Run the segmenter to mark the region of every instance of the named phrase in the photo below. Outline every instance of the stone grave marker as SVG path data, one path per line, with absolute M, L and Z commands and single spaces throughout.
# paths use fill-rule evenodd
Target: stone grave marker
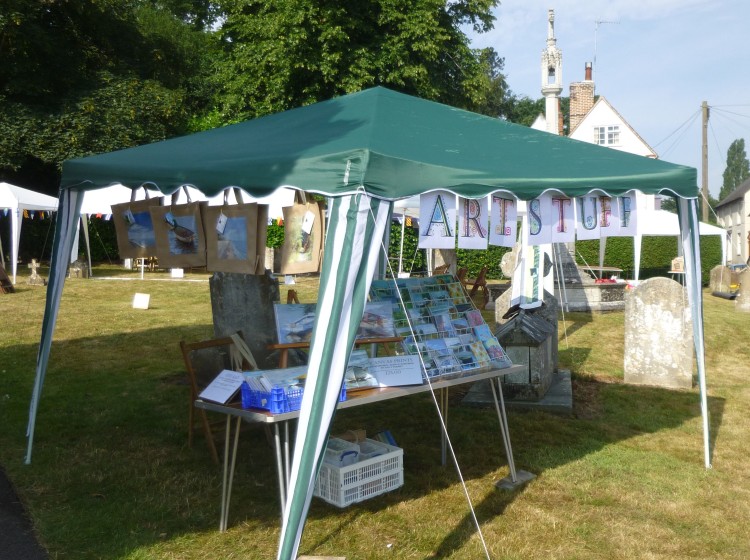
M 46 286 L 47 284 L 46 279 L 39 275 L 37 270 L 40 266 L 36 259 L 32 259 L 28 266 L 31 270 L 31 274 L 27 281 L 27 284 L 32 285 L 37 285 Z
M 710 271 L 710 281 L 709 286 L 710 292 L 730 293 L 732 291 L 731 286 L 732 284 L 737 282 L 737 273 L 731 271 L 727 266 L 721 265 L 717 265 Z
M 747 268 L 738 274 L 738 278 L 739 288 L 737 296 L 735 300 L 735 307 L 738 311 L 750 313 L 750 268 Z
M 679 283 L 668 278 L 656 277 L 642 282 L 634 289 L 626 293 L 625 303 L 624 377 L 626 383 L 675 388 L 692 388 L 694 357 L 692 323 L 686 289 Z
M 272 354 L 266 345 L 276 343 L 276 330 L 273 303 L 279 302 L 280 296 L 278 281 L 267 272 L 265 275 L 256 275 L 235 273 L 215 272 L 209 280 L 215 338 L 230 336 L 238 331 L 242 331 L 243 336 L 260 369 L 273 369 L 278 367 L 278 356 Z

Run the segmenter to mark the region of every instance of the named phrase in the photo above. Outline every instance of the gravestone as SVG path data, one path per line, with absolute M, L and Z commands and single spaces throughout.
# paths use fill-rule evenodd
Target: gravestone
M 710 292 L 728 293 L 732 293 L 732 284 L 736 285 L 738 281 L 738 277 L 737 273 L 732 271 L 729 267 L 722 265 L 717 265 L 710 271 L 710 282 L 709 286 Z
M 267 272 L 265 275 L 257 275 L 234 273 L 215 272 L 209 280 L 215 337 L 225 337 L 241 331 L 244 339 L 252 353 L 260 369 L 273 369 L 278 367 L 278 357 L 267 348 L 268 344 L 276 343 L 276 330 L 273 304 L 280 301 L 279 282 Z
M 37 259 L 32 259 L 31 263 L 28 264 L 28 266 L 31 270 L 31 274 L 27 281 L 27 284 L 32 285 L 37 285 L 46 286 L 47 282 L 45 278 L 41 277 L 38 273 L 37 269 L 39 268 L 40 264 L 35 260 Z
M 738 274 L 738 278 L 739 288 L 737 296 L 735 300 L 735 307 L 738 311 L 750 313 L 750 268 L 747 268 Z
M 642 282 L 636 287 L 625 294 L 624 378 L 626 383 L 675 388 L 692 388 L 694 356 L 692 324 L 686 289 L 679 283 L 668 278 L 656 277 Z

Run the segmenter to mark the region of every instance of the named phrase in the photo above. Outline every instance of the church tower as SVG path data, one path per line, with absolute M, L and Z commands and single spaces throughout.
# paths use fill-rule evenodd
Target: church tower
M 557 47 L 554 32 L 554 10 L 548 9 L 548 28 L 547 45 L 542 54 L 541 68 L 542 74 L 542 93 L 545 98 L 545 109 L 546 131 L 558 135 L 562 133 L 560 124 L 561 118 L 559 97 L 562 91 L 562 53 Z

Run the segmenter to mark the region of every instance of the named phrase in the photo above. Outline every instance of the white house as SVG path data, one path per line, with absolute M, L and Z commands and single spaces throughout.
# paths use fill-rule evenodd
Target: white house
M 727 258 L 730 263 L 747 263 L 750 256 L 750 221 L 748 216 L 750 207 L 750 179 L 748 179 L 715 206 L 718 224 L 728 233 L 731 251 Z

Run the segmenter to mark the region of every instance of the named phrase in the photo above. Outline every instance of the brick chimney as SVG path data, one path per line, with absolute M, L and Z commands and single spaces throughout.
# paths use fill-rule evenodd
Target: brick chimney
M 592 62 L 587 62 L 585 66 L 585 80 L 580 82 L 575 82 L 570 84 L 570 127 L 568 134 L 572 132 L 594 105 L 594 97 L 595 87 L 592 78 Z

